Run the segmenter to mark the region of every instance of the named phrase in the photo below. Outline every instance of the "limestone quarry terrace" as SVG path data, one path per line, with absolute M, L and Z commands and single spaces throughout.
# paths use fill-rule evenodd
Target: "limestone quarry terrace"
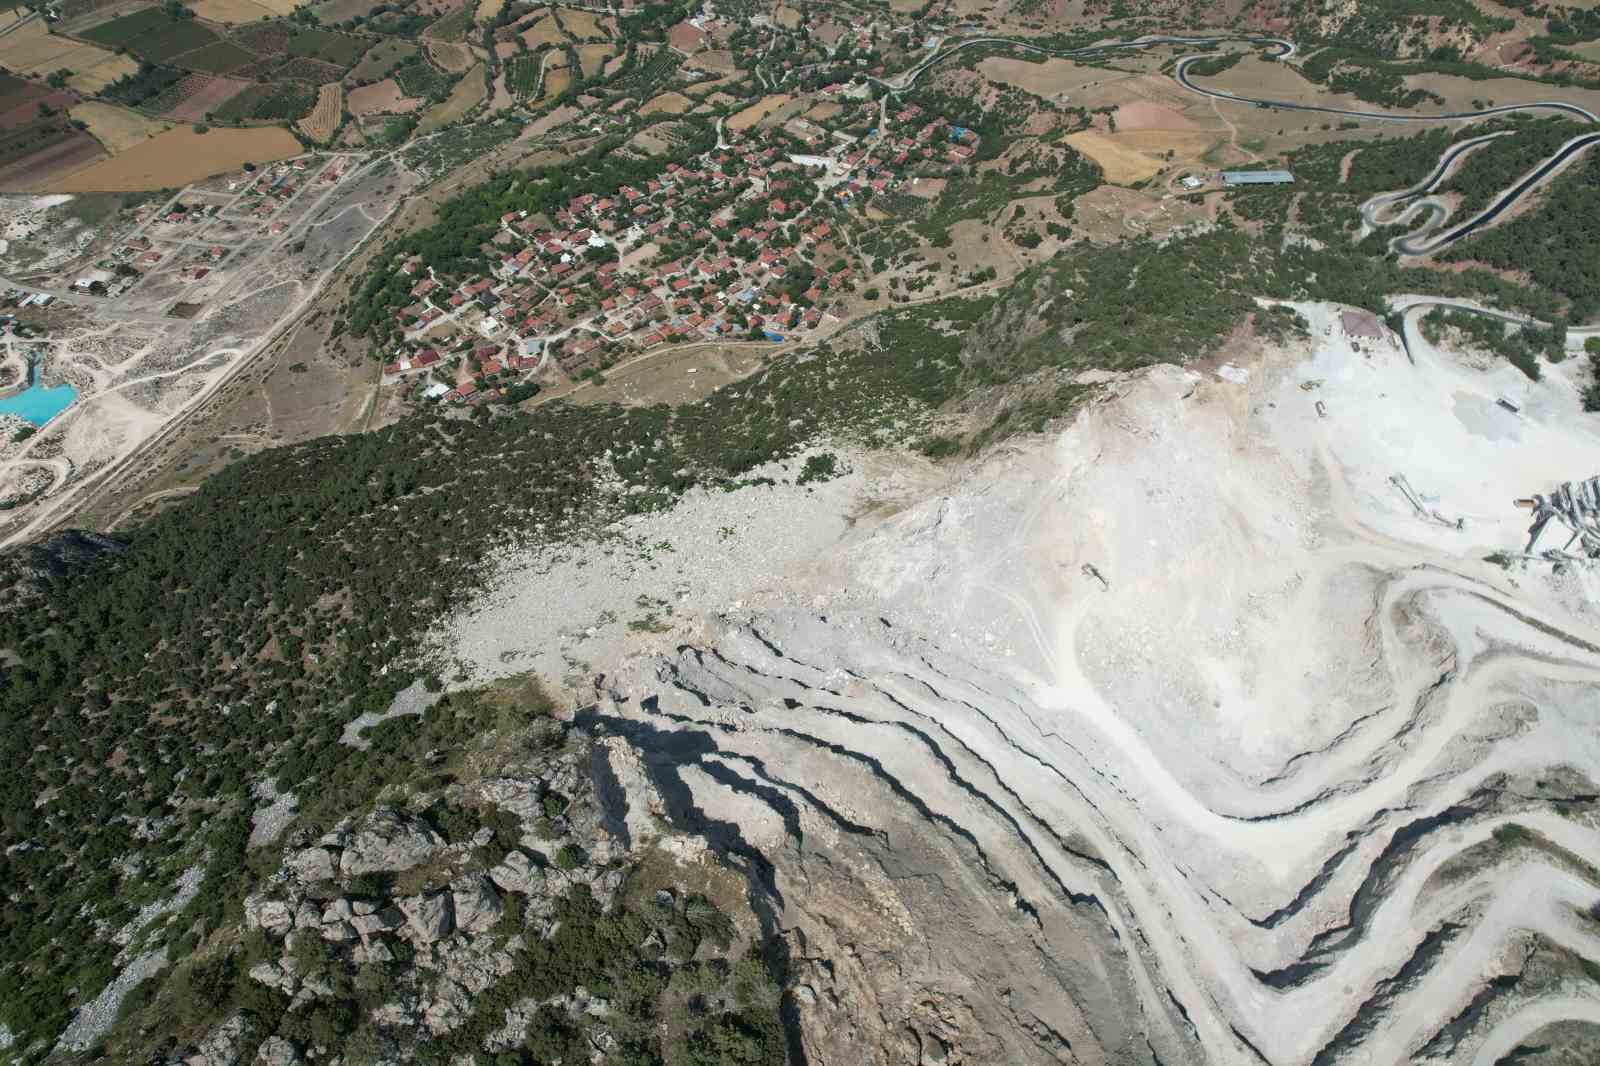
M 885 892 L 919 920 L 879 934 L 903 966 L 896 979 L 861 972 L 872 1003 L 905 1006 L 918 987 L 959 988 L 983 1023 L 969 1047 L 1021 1062 L 1042 1053 L 1018 1009 L 1080 1048 L 1097 1044 L 1114 1060 L 1145 1038 L 1165 1061 L 1312 1061 L 1322 1054 L 1400 1062 L 1448 1038 L 1453 1062 L 1522 1037 L 1559 1002 L 1576 1019 L 1593 1015 L 1593 988 L 1564 962 L 1598 947 L 1582 917 L 1594 890 L 1560 855 L 1595 854 L 1591 793 L 1600 751 L 1585 723 L 1596 709 L 1596 571 L 1581 554 L 1524 554 L 1530 516 L 1514 501 L 1600 467 L 1600 435 L 1578 409 L 1579 366 L 1553 365 L 1539 381 L 1425 341 L 1408 312 L 1404 338 L 1385 330 L 1354 348 L 1339 330 L 1339 307 L 1304 305 L 1310 338 L 1198 369 L 1163 367 L 1110 379 L 1069 428 L 954 470 L 849 455 L 848 474 L 811 503 L 839 519 L 801 559 L 774 555 L 763 581 L 731 589 L 666 556 L 652 568 L 510 570 L 485 609 L 461 614 L 452 647 L 474 653 L 477 678 L 519 670 L 532 650 L 562 643 L 541 605 L 579 594 L 601 619 L 657 596 L 675 607 L 662 632 L 591 632 L 626 669 L 608 673 L 596 714 L 681 739 L 643 742 L 664 753 L 703 729 L 712 742 L 701 765 L 760 766 L 801 815 L 716 773 L 691 777 L 692 804 L 774 858 L 786 922 L 811 931 L 830 920 L 812 897 L 821 860 L 859 892 Z M 877 885 L 860 865 L 861 835 L 914 825 L 949 853 L 933 863 L 955 881 L 939 897 Z M 1133 1022 L 1060 964 L 1065 942 L 1092 950 L 1142 1008 Z M 633 526 L 648 539 L 718 522 L 711 497 Z M 812 1040 L 859 1023 L 868 1007 L 819 1000 L 801 1008 Z M 988 968 L 994 954 L 938 916 L 970 915 L 1008 946 L 1008 980 Z

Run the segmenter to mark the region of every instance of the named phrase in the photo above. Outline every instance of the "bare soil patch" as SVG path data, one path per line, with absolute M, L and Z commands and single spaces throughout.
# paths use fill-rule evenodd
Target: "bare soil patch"
M 737 130 L 746 130 L 777 112 L 792 101 L 793 97 L 787 94 L 772 94 L 730 117 L 727 121 L 728 127 Z
M 1046 99 L 1057 99 L 1082 92 L 1086 88 L 1126 77 L 1122 74 L 1092 67 L 1081 66 L 1068 60 L 1052 58 L 1040 63 L 1013 58 L 994 56 L 982 60 L 977 67 L 977 72 L 990 81 L 1018 88 Z
M 611 36 L 602 26 L 598 17 L 591 12 L 575 9 L 563 8 L 558 10 L 557 17 L 568 33 L 580 39 L 606 37 Z
M 607 43 L 592 43 L 579 46 L 577 50 L 580 65 L 585 78 L 591 78 L 598 74 L 603 68 L 606 60 L 614 51 L 614 45 Z
M 165 111 L 165 117 L 177 121 L 195 122 L 203 120 L 208 113 L 216 112 L 225 103 L 249 87 L 250 83 L 243 80 L 205 75 L 192 75 L 181 85 L 181 101 Z
M 57 192 L 136 191 L 176 187 L 242 166 L 245 162 L 268 162 L 297 155 L 302 150 L 297 139 L 283 128 L 213 129 L 202 135 L 187 127 L 178 127 L 147 140 L 112 159 L 82 169 L 56 184 Z
M 675 115 L 684 113 L 694 106 L 692 101 L 680 93 L 669 91 L 649 100 L 640 110 L 640 114 L 666 113 Z
M 462 43 L 430 40 L 427 46 L 430 57 L 443 69 L 453 74 L 463 73 L 472 67 L 474 59 L 468 46 Z
M 617 403 L 632 406 L 647 406 L 662 403 L 674 406 L 703 399 L 716 389 L 749 376 L 763 365 L 763 357 L 771 348 L 756 345 L 744 346 L 704 344 L 642 356 L 606 372 L 604 385 L 576 389 L 569 399 L 582 403 Z
M 731 74 L 738 70 L 734 54 L 728 50 L 711 50 L 698 53 L 685 61 L 684 66 L 693 69 L 700 69 L 723 76 Z
M 271 18 L 283 13 L 255 0 L 194 0 L 191 7 L 198 17 L 214 22 L 226 24 L 237 24 L 253 22 L 266 18 Z
M 1107 181 L 1116 184 L 1133 184 L 1153 176 L 1161 169 L 1162 163 L 1139 152 L 1116 137 L 1091 131 L 1068 135 L 1065 139 L 1066 143 L 1090 158 L 1103 169 Z
M 1198 128 L 1198 124 L 1175 110 L 1153 102 L 1141 101 L 1120 106 L 1113 116 L 1118 131 L 1173 130 L 1192 130 Z
M 0 64 L 10 71 L 25 76 L 37 74 L 41 76 L 63 69 L 74 72 L 67 82 L 70 87 L 87 94 L 96 93 L 118 78 L 137 72 L 139 63 L 128 56 L 121 56 L 92 44 L 50 34 L 44 20 L 35 20 L 14 30 L 0 38 Z
M 544 45 L 555 45 L 563 43 L 566 38 L 551 15 L 545 14 L 523 29 L 519 35 L 531 50 Z
M 573 73 L 570 68 L 547 68 L 545 73 L 543 89 L 541 99 L 549 99 L 558 95 L 566 90 L 572 83 L 574 79 Z
M 479 0 L 475 15 L 475 21 L 481 24 L 487 23 L 499 15 L 504 7 L 505 0 Z
M 359 116 L 374 114 L 405 114 L 417 110 L 425 101 L 405 96 L 393 77 L 378 82 L 350 90 L 347 99 L 347 106 L 351 114 Z

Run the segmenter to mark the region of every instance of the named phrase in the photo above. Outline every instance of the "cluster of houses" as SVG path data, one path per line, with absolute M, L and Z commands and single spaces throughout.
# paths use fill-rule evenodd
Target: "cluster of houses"
M 422 394 L 449 401 L 481 402 L 493 396 L 493 385 L 536 370 L 578 377 L 628 353 L 697 340 L 760 339 L 779 341 L 823 327 L 829 305 L 855 282 L 849 249 L 839 242 L 831 207 L 896 187 L 910 167 L 970 159 L 978 143 L 976 135 L 906 106 L 893 117 L 894 134 L 842 140 L 823 155 L 799 154 L 784 132 L 770 131 L 727 132 L 728 143 L 683 164 L 671 163 L 658 176 L 605 193 L 583 193 L 549 214 L 509 211 L 492 243 L 499 258 L 487 277 L 442 278 L 415 256 L 399 268 L 412 280 L 409 303 L 394 312 L 400 345 L 384 368 L 391 380 L 423 375 L 435 380 Z M 694 256 L 649 255 L 652 249 L 694 247 Z

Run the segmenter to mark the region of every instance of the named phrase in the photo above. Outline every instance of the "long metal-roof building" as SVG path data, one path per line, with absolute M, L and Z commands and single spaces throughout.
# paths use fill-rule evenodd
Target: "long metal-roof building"
M 1224 171 L 1221 176 L 1224 186 L 1250 184 L 1291 184 L 1295 179 L 1288 170 L 1248 170 L 1246 171 Z
M 1285 170 L 1223 170 L 1221 183 L 1225 186 L 1294 186 L 1294 175 Z

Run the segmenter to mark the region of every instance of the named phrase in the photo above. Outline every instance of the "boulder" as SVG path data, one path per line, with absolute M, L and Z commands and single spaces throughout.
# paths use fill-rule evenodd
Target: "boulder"
M 351 836 L 340 858 L 340 872 L 347 877 L 373 872 L 406 870 L 428 861 L 443 845 L 442 839 L 427 825 L 405 813 L 382 807 L 368 817 Z
M 260 928 L 274 938 L 282 938 L 295 927 L 295 915 L 285 901 L 250 895 L 245 901 L 244 910 L 247 926 L 251 928 Z
M 531 895 L 542 891 L 544 884 L 544 874 L 526 852 L 512 849 L 499 864 L 489 871 L 489 877 L 501 890 Z
M 498 893 L 489 879 L 480 874 L 457 879 L 451 886 L 451 894 L 453 898 L 455 923 L 459 930 L 470 933 L 478 933 L 486 931 L 495 925 L 503 914 L 503 907 Z
M 322 912 L 313 902 L 306 900 L 301 902 L 295 913 L 295 929 L 302 929 L 314 928 L 320 925 L 322 921 Z
M 357 938 L 357 932 L 350 922 L 344 921 L 323 924 L 320 928 L 321 937 L 325 940 L 338 943 L 347 942 Z
M 351 903 L 348 899 L 341 898 L 330 902 L 323 910 L 321 916 L 321 923 L 332 923 L 349 919 L 354 913 Z
M 248 975 L 251 979 L 268 987 L 279 990 L 287 994 L 292 994 L 298 985 L 296 976 L 277 963 L 265 961 L 254 965 L 248 971 Z
M 350 923 L 359 935 L 365 939 L 377 934 L 395 930 L 405 923 L 406 917 L 397 909 L 390 907 L 377 912 L 351 917 Z
M 304 1061 L 297 1047 L 290 1041 L 278 1036 L 272 1036 L 263 1041 L 258 1049 L 255 1062 L 260 1066 L 297 1066 Z
M 451 892 L 439 892 L 429 896 L 407 897 L 399 902 L 400 909 L 406 918 L 408 927 L 415 939 L 422 943 L 431 943 L 448 936 L 453 928 L 453 901 Z
M 286 858 L 284 865 L 301 883 L 308 884 L 332 879 L 336 872 L 334 857 L 330 851 L 322 847 L 309 847 L 293 853 Z

